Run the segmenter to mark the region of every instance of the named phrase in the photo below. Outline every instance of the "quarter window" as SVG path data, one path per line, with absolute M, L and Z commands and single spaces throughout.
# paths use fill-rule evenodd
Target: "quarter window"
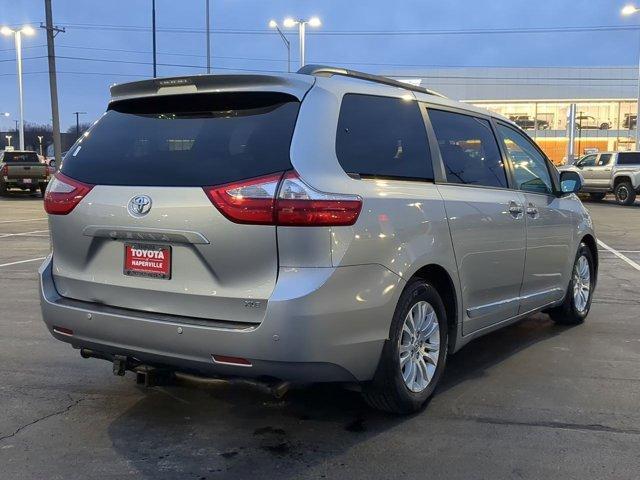
M 429 115 L 438 143 L 445 169 L 448 182 L 493 187 L 507 187 L 507 181 L 504 167 L 497 142 L 491 128 L 490 123 L 486 120 L 466 115 L 430 109 Z
M 553 194 L 553 185 L 546 159 L 524 135 L 512 129 L 499 124 L 498 129 L 503 138 L 506 149 L 514 168 L 514 178 L 516 183 L 516 187 L 522 190 L 536 193 Z
M 340 164 L 347 173 L 360 175 L 364 177 L 379 177 L 433 180 L 433 171 L 424 122 L 417 102 L 396 98 L 354 94 L 348 94 L 343 97 L 338 123 L 336 138 L 336 153 Z
M 598 160 L 596 165 L 599 166 L 606 166 L 610 164 L 612 156 L 612 154 L 601 154 Z

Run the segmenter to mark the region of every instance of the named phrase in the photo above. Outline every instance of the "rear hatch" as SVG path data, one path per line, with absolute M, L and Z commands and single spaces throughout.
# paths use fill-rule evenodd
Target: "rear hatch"
M 41 163 L 36 152 L 12 151 L 8 151 L 4 153 L 2 161 L 4 165 L 2 173 L 5 180 L 12 181 L 27 179 L 33 180 L 34 182 L 47 180 L 48 172 L 47 164 Z
M 72 147 L 62 163 L 59 179 L 86 184 L 90 190 L 68 215 L 50 215 L 53 246 L 53 273 L 56 286 L 61 296 L 117 307 L 204 319 L 252 323 L 260 323 L 277 278 L 278 266 L 276 227 L 272 225 L 250 225 L 230 221 L 213 203 L 204 187 L 222 185 L 273 174 L 276 178 L 291 168 L 289 150 L 300 104 L 298 96 L 283 92 L 263 91 L 182 94 L 129 99 L 113 102 L 107 112 L 81 140 Z

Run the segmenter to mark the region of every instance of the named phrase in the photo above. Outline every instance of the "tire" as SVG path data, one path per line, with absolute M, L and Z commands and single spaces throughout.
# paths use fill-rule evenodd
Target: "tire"
M 622 181 L 615 186 L 614 191 L 616 202 L 621 205 L 632 205 L 635 201 L 636 197 L 636 193 L 630 181 Z
M 589 196 L 590 200 L 598 202 L 603 200 L 605 198 L 606 194 L 607 193 L 590 193 Z
M 447 355 L 448 336 L 446 312 L 442 301 L 434 286 L 421 279 L 415 279 L 408 284 L 402 294 L 396 307 L 390 329 L 389 339 L 385 342 L 378 367 L 373 380 L 362 388 L 364 400 L 373 408 L 396 414 L 408 414 L 418 411 L 433 394 L 445 367 Z M 418 321 L 421 307 L 424 314 L 426 332 L 435 331 L 430 337 L 424 337 L 417 344 L 411 342 L 411 336 L 405 328 L 405 322 L 413 308 L 414 317 Z M 400 356 L 401 348 L 406 353 L 404 366 L 402 366 Z M 408 381 L 404 380 L 403 373 L 408 377 Z M 436 354 L 436 340 L 439 341 Z M 436 323 L 438 331 L 433 330 Z M 430 315 L 432 311 L 436 318 Z M 410 374 L 416 372 L 415 377 Z
M 549 310 L 547 312 L 555 323 L 563 325 L 575 325 L 583 323 L 589 312 L 596 282 L 596 273 L 594 260 L 591 251 L 585 243 L 581 243 L 578 249 L 574 263 L 570 282 L 563 303 L 559 306 Z M 583 305 L 577 304 L 575 291 L 581 287 L 577 282 L 582 281 L 584 286 L 584 277 L 581 277 L 579 273 L 583 258 L 586 260 L 589 272 L 589 277 L 588 284 L 589 288 L 586 300 Z
M 0 196 L 6 196 L 8 191 L 6 184 L 2 182 L 0 182 Z

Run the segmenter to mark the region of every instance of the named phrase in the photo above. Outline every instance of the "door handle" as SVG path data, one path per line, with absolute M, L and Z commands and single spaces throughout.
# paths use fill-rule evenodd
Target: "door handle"
M 523 212 L 523 205 L 519 204 L 518 204 L 514 201 L 510 201 L 509 204 L 509 212 L 514 218 L 519 219 Z
M 535 204 L 531 203 L 529 203 L 527 207 L 526 212 L 530 217 L 535 218 L 538 216 L 538 210 Z

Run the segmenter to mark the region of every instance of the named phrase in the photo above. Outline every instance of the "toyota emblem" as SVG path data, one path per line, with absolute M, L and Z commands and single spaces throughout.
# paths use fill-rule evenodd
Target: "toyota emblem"
M 128 211 L 131 216 L 138 218 L 145 216 L 149 212 L 151 208 L 152 202 L 150 197 L 146 195 L 139 195 L 134 197 L 129 201 L 128 206 Z

